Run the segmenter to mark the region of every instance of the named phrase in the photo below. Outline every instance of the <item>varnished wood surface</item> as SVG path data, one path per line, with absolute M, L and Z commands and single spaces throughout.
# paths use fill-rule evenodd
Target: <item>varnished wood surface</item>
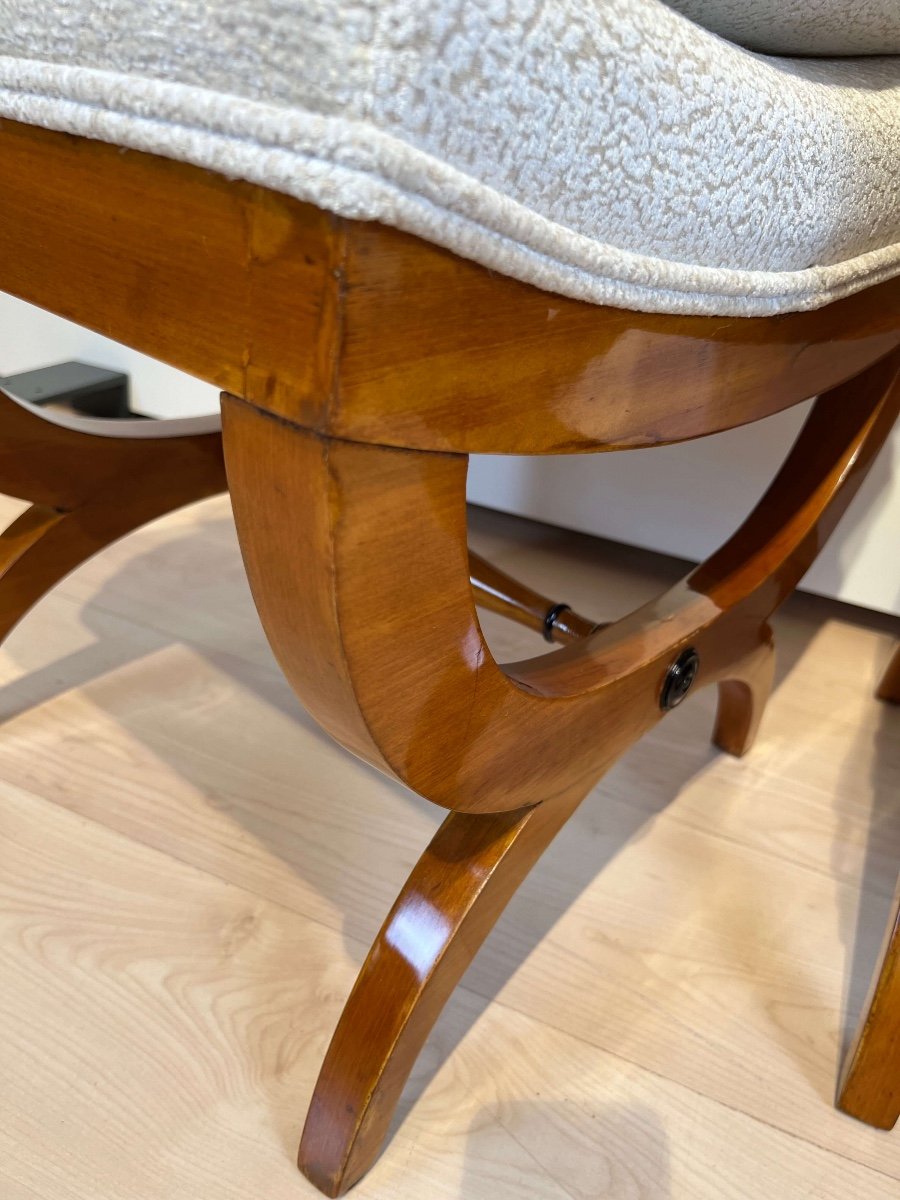
M 738 757 L 745 755 L 753 746 L 770 696 L 775 674 L 776 654 L 770 627 L 766 625 L 762 642 L 742 662 L 735 665 L 729 673 L 730 677 L 719 684 L 719 702 L 713 740 L 716 745 L 727 752 Z
M 563 601 L 542 595 L 470 550 L 469 555 L 469 572 L 476 605 L 511 619 L 540 634 L 548 641 L 562 644 L 580 639 L 596 631 L 600 624 L 579 614 Z
M 11 1200 L 313 1199 L 293 1160 L 303 1111 L 341 1005 L 372 935 L 442 815 L 344 753 L 302 715 L 267 648 L 246 589 L 226 497 L 169 516 L 109 548 L 62 583 L 11 636 L 0 655 L 0 917 L 1 931 L 0 1194 Z M 799 595 L 774 618 L 780 675 L 753 754 L 738 762 L 709 748 L 716 695 L 704 690 L 651 732 L 585 802 L 519 892 L 431 1035 L 389 1150 L 351 1195 L 362 1200 L 563 1200 L 600 1193 L 612 1200 L 767 1200 L 815 1195 L 827 1200 L 894 1200 L 900 1178 L 900 1142 L 832 1109 L 840 1040 L 862 1002 L 900 861 L 896 792 L 900 731 L 897 710 L 872 698 L 897 636 L 896 622 Z M 608 621 L 674 584 L 684 565 L 491 514 L 475 514 L 474 548 L 509 572 Z M 485 613 L 481 620 L 500 660 L 521 660 L 544 645 L 534 634 Z
M 80 431 L 44 419 L 39 410 L 29 409 L 0 391 L 0 493 L 32 501 L 32 505 L 0 532 L 0 639 L 4 638 L 29 609 L 69 571 L 113 541 L 141 525 L 172 510 L 223 491 L 226 484 L 220 432 L 182 436 L 126 438 L 92 435 L 85 420 Z
M 900 410 L 899 361 L 893 356 L 819 399 L 786 462 L 754 512 L 724 547 L 661 598 L 550 655 L 500 668 L 490 653 L 474 614 L 464 507 L 465 461 L 458 456 L 417 453 L 323 438 L 229 396 L 223 401 L 223 438 L 237 524 L 251 588 L 274 651 L 305 705 L 342 743 L 428 798 L 460 814 L 511 813 L 512 826 L 495 816 L 480 834 L 478 822 L 451 819 L 413 872 L 372 949 L 335 1034 L 314 1094 L 300 1152 L 300 1166 L 328 1196 L 341 1195 L 367 1171 L 377 1155 L 408 1072 L 431 1024 L 486 934 L 546 841 L 531 829 L 558 828 L 580 796 L 664 713 L 665 680 L 685 654 L 696 660 L 696 685 L 722 684 L 716 740 L 731 753 L 744 754 L 755 736 L 774 673 L 769 620 L 811 564 L 860 484 Z M 457 848 L 449 856 L 439 851 L 443 839 Z
M 348 232 L 339 406 L 328 430 L 338 436 L 426 449 L 513 453 L 581 451 L 595 446 L 634 446 L 681 440 L 737 425 L 780 410 L 843 382 L 900 342 L 900 282 L 895 280 L 814 312 L 755 319 L 672 317 L 590 306 L 523 285 L 377 225 L 357 225 Z
M 316 1089 L 301 1163 L 333 1195 L 346 1188 L 371 1165 L 414 1056 L 455 982 L 520 880 L 518 846 L 526 868 L 543 846 L 526 831 L 554 824 L 630 744 L 659 721 L 661 684 L 676 654 L 696 649 L 702 663 L 698 682 L 724 684 L 716 736 L 736 754 L 752 741 L 772 675 L 766 618 L 791 590 L 847 503 L 896 416 L 897 281 L 803 318 L 733 323 L 647 318 L 569 303 L 548 307 L 548 298 L 390 230 L 338 220 L 266 192 L 142 156 L 114 155 L 110 148 L 6 125 L 0 128 L 0 149 L 15 181 L 1 200 L 0 283 L 23 296 L 231 387 L 225 430 L 237 515 L 252 587 L 273 646 L 297 690 L 340 741 L 438 803 L 454 809 L 445 839 L 456 846 L 458 871 L 414 870 L 395 912 L 425 953 L 398 1007 L 384 943 L 396 949 L 397 917 L 390 917 L 359 980 L 366 1010 L 386 1013 L 359 1039 L 352 998 Z M 757 511 L 725 548 L 655 604 L 548 657 L 498 668 L 474 619 L 463 516 L 464 451 L 566 451 L 647 444 L 694 436 L 749 421 L 826 389 L 793 456 Z M 58 525 L 46 505 L 13 527 L 10 563 L 17 567 L 21 550 L 50 544 Z M 468 814 L 488 813 L 494 858 L 482 865 Z M 413 898 L 432 893 L 446 939 L 434 941 Z M 87 180 L 111 184 L 101 203 L 79 199 Z M 227 276 L 228 299 L 209 302 L 206 284 Z M 122 261 L 128 265 L 110 295 L 103 284 Z M 524 830 L 503 849 L 504 821 Z
M 321 398 L 329 366 L 318 361 L 315 341 L 328 310 L 333 264 L 324 257 L 335 242 L 329 216 L 272 192 L 153 156 L 0 120 L 0 159 L 4 168 L 4 186 L 0 192 L 0 288 L 223 388 L 304 410 L 304 402 Z
M 368 1171 L 381 1148 L 406 1080 L 438 1015 L 517 887 L 584 796 L 583 785 L 555 803 L 490 816 L 450 813 L 412 871 L 367 956 L 336 1029 L 317 1080 L 301 1140 L 298 1159 L 301 1170 L 326 1196 L 334 1197 L 348 1190 Z
M 875 365 L 866 376 L 820 399 L 784 468 L 759 506 L 734 538 L 678 586 L 631 616 L 548 655 L 501 669 L 484 645 L 471 596 L 465 522 L 465 460 L 459 456 L 417 453 L 322 439 L 230 398 L 224 402 L 223 436 L 235 510 L 251 586 L 275 652 L 304 705 L 343 744 L 438 804 L 464 811 L 503 811 L 542 802 L 580 782 L 598 778 L 628 746 L 660 719 L 659 693 L 669 665 L 684 648 L 695 647 L 701 658 L 698 686 L 730 679 L 729 668 L 756 652 L 768 616 L 797 584 L 848 503 L 893 423 L 900 401 L 894 361 Z
M 210 486 L 206 496 L 224 487 L 220 431 L 171 436 L 171 429 L 182 422 L 163 422 L 170 436 L 152 437 L 153 421 L 145 421 L 146 436 L 116 438 L 92 435 L 90 419 L 81 419 L 79 430 L 44 418 L 40 408 L 32 408 L 12 399 L 0 390 L 0 493 L 64 513 L 92 503 L 103 493 L 119 489 L 124 503 L 150 489 L 148 474 L 154 474 L 153 489 L 157 495 L 183 490 L 202 476 Z M 183 422 L 188 431 L 192 422 Z
M 403 233 L 374 224 L 340 221 L 285 196 L 168 160 L 2 121 L 0 139 L 5 184 L 0 193 L 0 288 L 106 334 L 293 420 L 336 436 L 421 449 L 510 453 L 563 452 L 678 440 L 741 424 L 789 406 L 851 377 L 900 343 L 900 280 L 893 280 L 815 312 L 756 319 L 684 318 L 634 313 L 572 301 L 508 279 Z

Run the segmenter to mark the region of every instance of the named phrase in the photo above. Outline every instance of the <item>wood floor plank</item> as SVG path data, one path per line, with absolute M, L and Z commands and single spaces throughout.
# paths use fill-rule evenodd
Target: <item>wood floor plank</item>
M 816 870 L 799 870 L 780 846 L 767 847 L 787 803 L 779 787 L 757 785 L 740 764 L 709 765 L 681 789 L 670 774 L 657 787 L 658 815 L 627 801 L 653 778 L 653 744 L 631 757 L 585 806 L 526 887 L 468 978 L 472 988 L 582 1037 L 801 1134 L 898 1171 L 896 1141 L 857 1128 L 830 1110 L 830 1089 L 836 1075 L 848 948 L 857 943 L 854 925 L 861 894 L 852 882 L 838 882 L 827 873 L 829 855 L 859 859 L 859 839 L 830 842 L 840 831 L 827 813 L 808 803 L 798 840 L 817 848 Z M 176 856 L 361 939 L 371 937 L 410 865 L 437 822 L 437 814 L 343 754 L 294 715 L 281 712 L 189 649 L 169 646 L 13 721 L 0 742 L 0 775 Z M 871 916 L 863 933 L 867 959 L 874 961 L 893 860 L 880 852 L 864 899 Z M 732 834 L 717 832 L 725 779 Z M 572 989 L 560 1016 L 556 981 L 562 976 Z M 692 808 L 688 822 L 674 817 L 684 798 Z M 797 1109 L 798 1091 L 810 1101 Z
M 299 1114 L 356 958 L 337 933 L 6 784 L 0 786 L 0 944 L 4 960 L 0 1015 L 6 1035 L 0 1095 L 0 1162 L 12 1194 L 67 1200 L 241 1197 L 263 1194 L 272 1200 L 316 1193 L 293 1169 L 292 1150 Z M 805 1143 L 498 1005 L 486 1006 L 462 988 L 416 1074 L 421 1097 L 407 1113 L 386 1155 L 356 1191 L 360 1198 L 446 1196 L 557 1200 L 588 1195 L 630 1200 L 731 1200 L 777 1195 L 886 1200 L 896 1192 L 894 1180 Z
M 893 642 L 887 624 L 800 597 L 779 618 L 782 676 L 755 752 L 738 763 L 709 749 L 713 696 L 694 697 L 618 765 L 553 846 L 496 931 L 465 981 L 476 1032 L 499 1001 L 505 1030 L 513 1019 L 537 1023 L 545 1039 L 559 1037 L 615 1059 L 618 1070 L 643 1072 L 723 1111 L 750 1115 L 758 1125 L 869 1167 L 873 1179 L 900 1178 L 900 1140 L 841 1117 L 831 1106 L 841 1039 L 862 999 L 900 859 L 900 713 L 871 699 L 871 685 Z M 302 714 L 269 655 L 251 605 L 220 500 L 157 523 L 118 545 L 66 580 L 10 639 L 0 658 L 0 779 L 79 814 L 340 936 L 346 980 L 441 814 L 340 751 Z M 545 590 L 555 577 L 569 595 L 592 584 L 626 606 L 657 590 L 676 565 L 627 553 L 619 564 L 585 562 L 584 543 L 511 524 L 504 560 Z M 526 631 L 485 620 L 496 651 L 514 656 L 540 649 Z M 715 1175 L 724 1147 L 710 1144 L 696 1169 Z M 430 1054 L 466 1024 L 439 1024 Z M 605 1083 L 587 1073 L 584 1093 L 603 1098 Z M 559 1104 L 566 1108 L 569 1082 L 553 1076 Z M 758 1195 L 819 1195 L 776 1188 Z M 493 549 L 503 544 L 492 518 Z

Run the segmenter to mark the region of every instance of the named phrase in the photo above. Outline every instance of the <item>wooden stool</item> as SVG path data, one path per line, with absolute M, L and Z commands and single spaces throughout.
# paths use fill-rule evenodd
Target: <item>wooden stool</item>
M 814 311 L 734 320 L 657 315 L 593 306 L 514 281 L 394 229 L 334 217 L 297 200 L 183 164 L 5 121 L 0 124 L 0 284 L 4 289 L 198 376 L 223 390 L 225 458 L 244 558 L 260 616 L 279 661 L 304 704 L 342 744 L 449 812 L 403 888 L 360 972 L 322 1067 L 300 1144 L 300 1167 L 322 1191 L 335 1197 L 357 1181 L 377 1156 L 408 1073 L 443 1005 L 517 886 L 583 797 L 623 752 L 692 690 L 715 683 L 720 691 L 714 741 L 732 755 L 749 750 L 772 683 L 774 649 L 768 620 L 810 566 L 864 478 L 900 409 L 900 278 Z M 819 395 L 792 452 L 758 506 L 728 542 L 667 594 L 605 628 L 525 589 L 467 553 L 465 502 L 467 455 L 473 452 L 535 454 L 611 451 L 698 437 L 759 419 Z M 60 428 L 4 399 L 0 486 L 35 503 L 4 535 L 0 627 L 4 632 L 64 571 L 140 522 L 223 487 L 218 434 L 123 440 Z M 894 1124 L 900 1105 L 900 940 L 895 929 L 839 1102 L 848 1111 L 882 1127 Z M 476 599 L 542 630 L 561 650 L 501 667 L 486 647 L 476 616 Z M 882 694 L 897 701 L 900 658 L 895 658 Z

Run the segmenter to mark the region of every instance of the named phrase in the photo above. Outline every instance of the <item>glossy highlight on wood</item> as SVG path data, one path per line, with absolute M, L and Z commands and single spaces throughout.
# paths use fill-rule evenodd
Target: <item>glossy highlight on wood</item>
M 502 667 L 494 661 L 480 634 L 469 584 L 463 457 L 402 451 L 321 438 L 232 398 L 224 400 L 224 438 L 237 524 L 256 601 L 276 655 L 309 711 L 343 744 L 438 804 L 463 811 L 502 811 L 540 802 L 582 779 L 601 775 L 634 739 L 659 721 L 658 692 L 670 661 L 688 644 L 699 650 L 701 667 L 698 685 L 720 681 L 758 647 L 767 617 L 796 586 L 856 489 L 894 420 L 898 403 L 893 362 L 873 366 L 855 386 L 844 385 L 820 398 L 769 493 L 733 539 L 675 588 L 634 614 L 547 656 Z M 324 689 L 318 656 L 342 666 Z M 278 507 L 287 514 L 283 523 L 255 518 Z
M 458 457 L 367 446 L 327 439 L 230 397 L 223 400 L 223 431 L 238 528 L 253 593 L 273 648 L 294 687 L 312 713 L 344 744 L 430 799 L 454 810 L 444 830 L 483 829 L 458 815 L 488 813 L 494 829 L 524 810 L 567 815 L 572 796 L 581 796 L 627 747 L 660 719 L 659 690 L 668 666 L 686 646 L 697 647 L 701 665 L 697 685 L 721 684 L 716 739 L 729 753 L 744 754 L 756 731 L 771 683 L 774 659 L 768 619 L 809 566 L 854 494 L 900 410 L 897 360 L 887 360 L 819 398 L 791 454 L 758 507 L 724 547 L 656 602 L 554 653 L 503 667 L 493 661 L 474 616 L 465 520 L 465 462 Z M 344 1192 L 373 1162 L 416 1052 L 459 973 L 503 905 L 479 906 L 478 936 L 465 935 L 470 903 L 465 866 L 460 884 L 431 868 L 434 856 L 427 853 L 374 945 L 337 1031 L 313 1097 L 300 1158 L 302 1168 L 329 1196 Z M 319 685 L 323 669 L 314 654 L 342 664 L 326 694 Z M 274 511 L 276 496 L 285 520 L 259 522 L 256 513 Z M 505 857 L 492 867 L 505 903 Z M 408 953 L 397 958 L 397 921 L 406 932 Z M 301 631 L 315 629 L 322 635 L 314 647 Z M 429 904 L 420 903 L 425 871 Z
M 517 622 L 538 633 L 549 642 L 564 643 L 577 640 L 596 631 L 601 625 L 574 612 L 567 604 L 544 597 L 497 568 L 482 557 L 469 551 L 470 578 L 475 594 L 475 604 Z
M 898 414 L 899 278 L 817 311 L 743 320 L 642 314 L 578 303 L 505 278 L 394 229 L 337 218 L 287 197 L 175 162 L 0 120 L 5 182 L 0 192 L 0 287 L 223 387 L 224 434 L 229 482 L 248 576 L 264 627 L 284 671 L 313 716 L 345 746 L 450 813 L 413 872 L 373 946 L 332 1042 L 313 1096 L 300 1153 L 301 1168 L 328 1194 L 337 1196 L 362 1176 L 377 1155 L 408 1072 L 442 1005 L 516 887 L 584 795 L 629 746 L 662 719 L 660 692 L 672 663 L 690 647 L 700 655 L 695 687 L 717 684 L 720 696 L 714 740 L 733 755 L 749 749 L 771 687 L 774 661 L 769 618 L 810 566 L 861 482 Z M 498 664 L 483 639 L 475 601 L 540 631 L 557 605 L 468 553 L 464 484 L 469 452 L 563 453 L 649 446 L 708 434 L 767 416 L 815 394 L 820 395 L 792 452 L 758 507 L 722 549 L 658 599 L 606 627 L 560 609 L 553 635 L 563 648 L 522 662 Z M 4 534 L 0 634 L 70 566 L 142 521 L 222 486 L 218 435 L 127 448 L 70 431 L 48 435 L 33 414 L 10 414 L 0 452 L 0 484 L 35 505 Z M 895 1102 L 883 1066 L 893 1052 L 897 1020 L 895 940 L 891 941 L 841 1103 L 881 1123 Z
M 588 790 L 582 786 L 553 803 L 487 817 L 450 813 L 410 875 L 372 947 L 346 1005 L 323 1064 L 308 1113 L 299 1151 L 300 1168 L 327 1196 L 336 1196 L 353 1186 L 378 1154 L 409 1071 L 441 1009 L 518 885 Z
M 309 1095 L 355 973 L 404 879 L 445 815 L 362 770 L 292 705 L 246 595 L 226 497 L 174 513 L 103 552 L 37 606 L 0 662 L 3 963 L 0 1027 L 21 1034 L 4 1040 L 0 1123 L 10 1134 L 0 1166 L 0 1196 L 59 1200 L 54 1165 L 65 1163 L 65 1200 L 182 1200 L 188 1180 L 190 1198 L 313 1200 L 319 1193 L 296 1173 L 296 1152 Z M 709 690 L 681 707 L 676 737 L 666 720 L 580 806 L 518 891 L 427 1039 L 376 1168 L 346 1195 L 353 1200 L 518 1200 L 588 1194 L 598 1178 L 636 1200 L 767 1200 L 802 1196 L 811 1178 L 839 1197 L 892 1200 L 900 1133 L 879 1133 L 831 1109 L 844 994 L 863 988 L 900 858 L 900 822 L 894 821 L 897 715 L 874 704 L 865 676 L 892 656 L 891 633 L 832 601 L 793 596 L 773 620 L 782 670 L 751 761 L 742 766 L 704 745 L 715 698 Z M 470 514 L 470 544 L 550 593 L 580 598 L 585 612 L 614 616 L 676 579 L 673 561 L 481 509 Z M 536 634 L 479 611 L 490 644 L 515 659 L 542 645 Z M 88 1107 L 74 1104 L 88 1066 L 102 1068 Z M 853 863 L 871 838 L 861 902 Z
M 0 279 L 3 289 L 134 347 L 322 434 L 386 445 L 452 452 L 554 453 L 655 444 L 700 436 L 767 416 L 849 379 L 900 345 L 900 277 L 818 310 L 764 318 L 680 317 L 627 311 L 571 300 L 507 278 L 393 228 L 337 218 L 286 196 L 174 161 L 0 119 L 0 153 L 5 169 L 0 198 Z

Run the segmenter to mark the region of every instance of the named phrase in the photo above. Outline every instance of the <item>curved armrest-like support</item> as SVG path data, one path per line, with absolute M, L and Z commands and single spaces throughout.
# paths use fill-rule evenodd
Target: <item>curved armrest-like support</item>
M 817 310 L 741 321 L 627 312 L 547 294 L 379 224 L 344 220 L 263 188 L 134 151 L 3 121 L 0 134 L 6 173 L 0 196 L 0 246 L 4 289 L 241 396 L 224 402 L 230 481 L 248 574 L 269 639 L 301 699 L 338 740 L 451 812 L 414 869 L 366 961 L 316 1086 L 299 1160 L 311 1179 L 333 1196 L 357 1180 L 376 1155 L 407 1072 L 440 1007 L 518 883 L 603 770 L 662 715 L 661 698 L 674 659 L 684 664 L 679 681 L 721 684 L 716 741 L 734 754 L 747 749 L 772 679 L 773 651 L 766 619 L 800 577 L 855 491 L 897 411 L 896 369 L 898 278 Z M 660 600 L 546 658 L 500 667 L 484 643 L 473 602 L 465 535 L 466 453 L 564 453 L 631 447 L 692 438 L 760 419 L 853 377 L 854 381 L 822 397 L 777 481 L 735 539 Z M 220 437 L 213 429 L 78 427 L 29 412 L 0 395 L 0 488 L 34 504 L 0 538 L 0 635 L 64 572 L 136 524 L 224 487 Z M 870 1022 L 843 1098 L 855 1112 L 870 1060 L 884 1095 L 864 1115 L 884 1121 L 897 1114 L 884 1041 Z M 896 1049 L 891 963 L 872 1015 Z M 490 602 L 516 610 L 533 622 L 535 599 L 498 587 Z
M 698 684 L 723 681 L 767 639 L 766 620 L 797 583 L 845 508 L 892 424 L 900 401 L 893 357 L 820 398 L 776 480 L 733 539 L 661 599 L 556 653 L 502 668 L 493 659 L 480 632 L 470 586 L 465 517 L 465 457 L 403 450 L 325 439 L 226 396 L 224 431 L 238 526 L 253 591 L 274 650 L 302 700 L 339 741 L 437 803 L 461 811 L 500 811 L 536 802 L 601 773 L 662 715 L 659 696 L 668 668 L 681 651 L 692 646 L 700 656 Z
M 272 646 L 302 701 L 339 741 L 451 812 L 414 870 L 369 953 L 333 1038 L 312 1098 L 298 1159 L 305 1174 L 328 1196 L 340 1195 L 362 1175 L 377 1155 L 408 1072 L 442 1005 L 522 877 L 602 772 L 661 716 L 674 661 L 692 664 L 698 683 L 721 685 L 715 740 L 724 750 L 741 755 L 752 740 L 772 682 L 775 655 L 767 618 L 796 585 L 859 485 L 900 408 L 896 361 L 884 360 L 855 381 L 821 397 L 775 481 L 744 525 L 722 549 L 661 598 L 618 622 L 536 659 L 500 667 L 492 658 L 479 627 L 473 600 L 465 518 L 465 457 L 328 439 L 228 396 L 224 401 L 224 436 L 237 523 L 250 582 Z M 536 622 L 542 604 L 523 600 Z
M 666 593 L 625 618 L 602 629 L 592 636 L 555 654 L 508 666 L 506 671 L 522 685 L 548 696 L 576 695 L 604 685 L 630 672 L 641 662 L 656 658 L 677 642 L 696 642 L 725 615 L 730 625 L 741 619 L 758 628 L 796 587 L 837 524 L 893 424 L 898 410 L 898 360 L 892 357 L 877 364 L 857 380 L 846 383 L 819 399 L 769 489 L 744 523 L 722 547 Z

